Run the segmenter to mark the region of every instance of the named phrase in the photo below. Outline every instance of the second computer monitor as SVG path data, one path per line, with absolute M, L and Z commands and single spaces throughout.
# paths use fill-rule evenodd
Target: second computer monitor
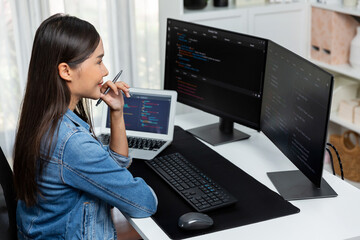
M 249 136 L 238 131 L 233 131 L 233 121 L 238 123 L 259 130 L 262 92 L 265 67 L 267 40 L 242 34 L 172 19 L 168 19 L 167 28 L 165 75 L 165 89 L 177 90 L 178 94 L 178 101 L 185 104 L 215 115 L 220 116 L 221 123 L 190 130 L 193 134 L 214 145 L 232 141 Z
M 327 72 L 303 58 L 273 42 L 269 40 L 268 47 L 265 78 L 264 79 L 264 91 L 262 104 L 261 123 L 261 130 L 301 172 L 297 171 L 291 171 L 267 173 L 283 197 L 288 200 L 335 196 L 337 195 L 322 178 L 323 162 L 326 145 L 328 120 L 329 120 L 333 81 L 333 76 Z

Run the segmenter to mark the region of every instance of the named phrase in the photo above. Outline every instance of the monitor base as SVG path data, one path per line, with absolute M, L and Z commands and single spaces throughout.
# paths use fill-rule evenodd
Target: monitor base
M 246 139 L 250 137 L 251 136 L 235 129 L 234 128 L 231 132 L 227 131 L 222 131 L 220 127 L 221 125 L 220 123 L 217 123 L 213 124 L 187 130 L 189 132 L 195 136 L 212 145 L 215 146 L 235 141 Z
M 299 200 L 319 198 L 336 197 L 337 194 L 326 181 L 322 177 L 320 189 L 318 188 L 298 170 L 293 171 L 271 172 L 266 173 L 280 194 L 284 199 L 289 201 L 294 200 Z

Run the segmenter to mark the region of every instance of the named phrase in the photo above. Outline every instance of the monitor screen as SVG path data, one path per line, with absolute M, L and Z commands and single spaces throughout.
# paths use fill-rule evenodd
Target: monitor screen
M 220 117 L 224 124 L 219 126 L 220 131 L 227 126 L 232 127 L 234 122 L 259 130 L 260 124 L 261 101 L 263 90 L 263 80 L 265 67 L 267 40 L 238 33 L 218 29 L 172 19 L 168 19 L 167 24 L 166 56 L 165 69 L 165 89 L 177 90 L 178 96 L 178 101 L 185 104 L 215 115 Z M 215 134 L 206 128 L 205 132 Z M 229 128 L 222 132 L 228 131 L 233 134 Z M 203 137 L 198 136 L 206 141 Z
M 124 97 L 124 118 L 126 130 L 131 131 L 137 131 L 146 133 L 150 133 L 167 134 L 168 132 L 169 121 L 171 100 L 171 96 L 164 96 L 147 94 L 135 93 L 131 93 L 131 97 L 129 98 Z M 106 124 L 106 128 L 110 128 L 110 110 L 108 109 Z
M 326 143 L 328 121 L 329 117 L 333 82 L 333 76 L 315 65 L 290 51 L 269 40 L 268 46 L 261 115 L 261 130 L 304 175 L 315 184 L 315 186 L 320 187 Z

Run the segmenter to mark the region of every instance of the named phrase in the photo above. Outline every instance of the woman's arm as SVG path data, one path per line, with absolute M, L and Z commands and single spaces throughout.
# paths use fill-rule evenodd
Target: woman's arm
M 110 110 L 111 131 L 111 136 L 109 145 L 110 149 L 119 154 L 128 157 L 128 144 L 126 134 L 125 124 L 123 115 L 123 111 L 116 111 Z
M 126 134 L 125 124 L 123 115 L 124 101 L 122 93 L 123 92 L 125 93 L 126 97 L 130 97 L 129 92 L 129 87 L 125 82 L 120 82 L 112 83 L 110 80 L 103 85 L 102 89 L 103 93 L 109 86 L 112 89 L 105 95 L 100 96 L 106 103 L 109 107 L 110 111 L 111 131 L 110 143 L 109 145 L 111 150 L 124 156 L 128 157 L 128 144 Z
M 132 217 L 148 217 L 155 213 L 157 206 L 157 199 L 153 191 L 142 178 L 135 177 L 135 179 L 129 171 L 110 156 L 110 153 L 103 148 L 100 143 L 95 140 L 90 134 L 82 131 L 77 131 L 69 137 L 62 152 L 61 177 L 64 183 L 75 188 L 91 194 L 105 201 L 109 204 L 118 208 L 123 212 Z

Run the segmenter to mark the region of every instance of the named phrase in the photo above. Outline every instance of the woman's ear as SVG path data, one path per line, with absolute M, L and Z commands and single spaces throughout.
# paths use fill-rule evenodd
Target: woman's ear
M 68 64 L 66 63 L 60 63 L 58 66 L 58 68 L 59 76 L 66 81 L 72 81 L 72 77 L 71 70 Z

